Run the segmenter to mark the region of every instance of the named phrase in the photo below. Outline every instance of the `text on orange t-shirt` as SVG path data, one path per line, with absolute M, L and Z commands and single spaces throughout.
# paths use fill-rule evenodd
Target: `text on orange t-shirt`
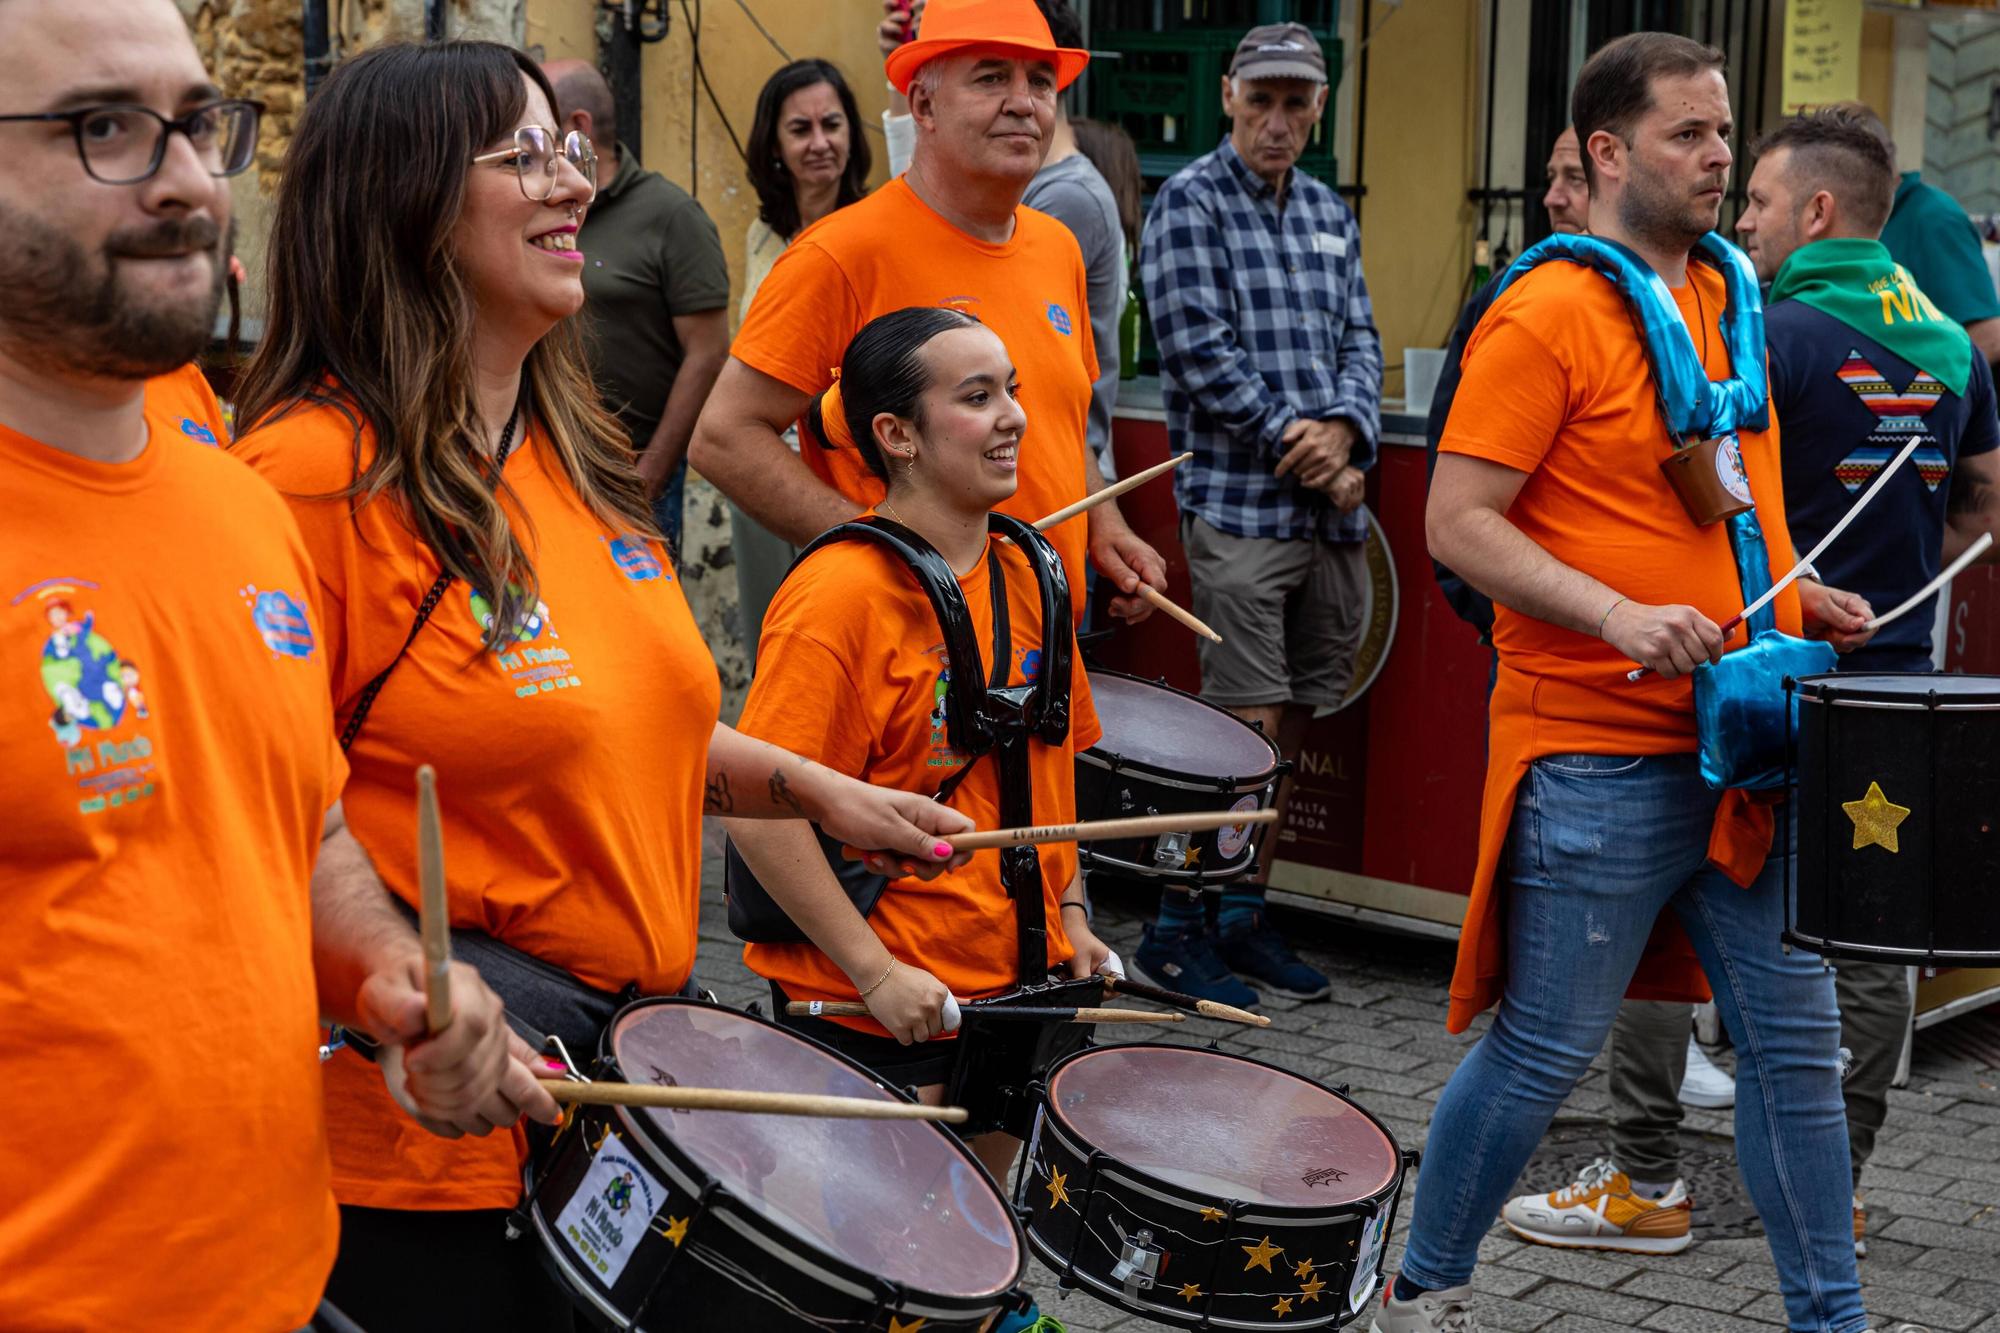
M 999 245 L 976 240 L 938 215 L 899 177 L 855 204 L 839 210 L 804 231 L 787 247 L 761 285 L 730 350 L 736 359 L 805 393 L 818 394 L 829 386 L 851 339 L 870 320 L 905 307 L 950 306 L 975 316 L 1002 339 L 1020 377 L 1020 402 L 1028 421 L 1019 457 L 1018 490 L 996 509 L 1032 523 L 1086 495 L 1086 423 L 1097 366 L 1086 296 L 1086 271 L 1075 238 L 1062 223 L 1028 207 L 1017 208 L 1014 236 Z M 801 432 L 803 459 L 828 485 L 861 507 L 879 504 L 885 490 L 854 449 L 825 449 Z M 1077 517 L 1047 533 L 1065 562 L 1075 610 L 1080 617 L 1086 590 L 1087 517 Z
M 822 548 L 791 571 L 771 604 L 758 650 L 758 669 L 739 727 L 745 732 L 878 786 L 929 794 L 968 760 L 948 743 L 942 706 L 951 672 L 962 668 L 949 660 L 935 613 L 912 573 L 899 558 L 867 542 L 849 541 Z M 1017 949 L 1014 910 L 1000 877 L 998 852 L 979 852 L 964 866 L 927 882 L 913 877 L 892 880 L 867 920 L 893 956 L 931 972 L 960 998 L 982 998 L 1009 991 L 1016 982 Z M 1072 663 L 1070 736 L 1062 746 L 1029 742 L 1035 824 L 1074 820 L 1074 756 L 1101 736 L 1083 667 Z M 797 999 L 853 1000 L 858 992 L 845 973 L 813 943 L 747 944 L 745 962 Z M 1021 551 L 995 541 L 1006 583 L 1010 640 L 1009 685 L 1032 682 L 1041 668 L 1041 607 L 1033 573 Z M 1060 842 L 1039 847 L 1052 968 L 1072 954 L 1060 923 L 1059 898 L 1077 873 L 1076 848 Z M 998 759 L 989 753 L 950 795 L 948 803 L 984 828 L 1001 827 Z M 983 559 L 960 580 L 982 656 L 991 653 L 993 632 L 990 575 Z M 887 1035 L 872 1019 L 834 1019 L 864 1032 Z
M 321 1111 L 309 883 L 324 824 L 345 772 L 332 737 L 323 619 L 306 549 L 281 499 L 245 466 L 221 452 L 223 413 L 191 366 L 146 385 L 144 452 L 124 464 L 89 462 L 0 426 L 0 809 L 0 1082 L 50 1090 L 0 1142 L 0 1327 L 19 1333 L 47 1330 L 293 1329 L 311 1317 L 332 1262 L 337 1229 Z
M 348 822 L 389 889 L 409 904 L 417 902 L 413 773 L 421 762 L 436 767 L 452 926 L 481 930 L 604 991 L 676 992 L 693 968 L 699 893 L 700 811 L 707 745 L 719 712 L 719 678 L 663 546 L 607 530 L 581 503 L 540 431 L 533 428 L 505 464 L 507 515 L 540 577 L 537 605 L 500 652 L 480 642 L 495 609 L 479 591 L 455 580 L 381 691 L 352 748 L 344 805 Z M 344 723 L 365 684 L 394 660 L 440 567 L 386 497 L 352 512 L 349 501 L 308 498 L 340 491 L 354 478 L 356 428 L 337 407 L 307 406 L 247 435 L 238 448 L 291 501 L 323 584 L 336 716 Z M 430 1135 L 394 1108 L 375 1069 L 345 1053 L 326 1066 L 327 1102 L 336 1191 L 342 1202 L 389 1209 L 509 1207 L 519 1194 L 519 1145 L 503 1135 L 447 1141 Z M 361 466 L 374 456 L 373 434 L 361 432 Z

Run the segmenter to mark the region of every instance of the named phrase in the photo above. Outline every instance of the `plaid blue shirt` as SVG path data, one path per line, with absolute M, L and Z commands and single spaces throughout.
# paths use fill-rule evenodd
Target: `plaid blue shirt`
M 1226 138 L 1218 149 L 1188 165 L 1162 186 L 1146 220 L 1141 243 L 1141 277 L 1161 362 L 1167 422 L 1176 450 L 1193 450 L 1194 460 L 1174 473 L 1177 503 L 1225 533 L 1261 538 L 1359 540 L 1367 530 L 1362 510 L 1342 515 L 1324 495 L 1271 472 L 1285 452 L 1279 437 L 1294 420 L 1346 418 L 1360 433 L 1350 461 L 1364 470 L 1375 462 L 1382 367 L 1380 343 L 1360 265 L 1358 224 L 1331 187 L 1302 172 L 1292 171 L 1282 211 L 1274 189 L 1251 171 Z

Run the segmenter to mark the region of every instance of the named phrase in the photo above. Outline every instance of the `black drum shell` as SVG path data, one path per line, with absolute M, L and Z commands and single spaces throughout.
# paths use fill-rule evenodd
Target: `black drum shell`
M 1312 1209 L 1262 1204 L 1245 1204 L 1238 1214 L 1225 1201 L 1170 1183 L 1104 1155 L 1050 1110 L 1047 1090 L 1057 1071 L 1087 1050 L 1058 1063 L 1036 1091 L 1041 1099 L 1031 1140 L 1017 1174 L 1015 1205 L 1023 1215 L 1030 1249 L 1066 1288 L 1080 1288 L 1102 1302 L 1173 1327 L 1246 1329 L 1333 1328 L 1368 1317 L 1386 1273 L 1386 1248 L 1377 1251 L 1376 1287 L 1350 1312 L 1346 1297 L 1366 1230 L 1375 1225 L 1384 1239 L 1393 1231 L 1396 1205 L 1415 1155 L 1397 1150 L 1399 1166 L 1389 1183 L 1364 1200 Z M 1265 1240 L 1289 1252 L 1343 1256 L 1315 1271 L 1325 1275 L 1324 1312 L 1303 1301 L 1285 1315 L 1276 1315 L 1270 1295 L 1219 1294 L 1196 1305 L 1180 1300 L 1178 1284 L 1193 1283 L 1210 1293 L 1219 1290 L 1216 1276 L 1242 1273 L 1245 1251 Z M 1115 1224 L 1127 1233 L 1142 1228 L 1181 1240 L 1148 1298 L 1129 1298 L 1111 1272 L 1119 1257 L 1105 1240 Z M 1045 1184 L 1051 1169 L 1064 1172 L 1075 1214 L 1054 1208 Z M 1370 1120 L 1394 1148 L 1394 1134 L 1339 1089 L 1325 1089 Z M 1203 1212 L 1221 1207 L 1230 1213 L 1222 1222 L 1203 1222 Z M 1246 1063 L 1297 1075 L 1278 1066 L 1237 1056 Z
M 1843 676 L 1837 673 L 1798 681 L 1796 885 L 1785 938 L 1820 954 L 1910 965 L 2000 965 L 2000 817 L 2000 678 L 1922 675 Z M 1874 782 L 1889 801 L 1911 811 L 1897 827 L 1897 852 L 1875 845 L 1853 848 L 1855 827 L 1842 805 L 1864 799 Z
M 1095 745 L 1076 754 L 1075 781 L 1078 822 L 1156 814 L 1207 813 L 1232 808 L 1245 797 L 1255 798 L 1248 812 L 1272 807 L 1283 768 L 1273 745 L 1268 766 L 1246 775 L 1208 774 L 1176 770 L 1120 754 L 1115 737 L 1108 734 Z M 1218 884 L 1238 879 L 1253 868 L 1266 829 L 1253 827 L 1243 847 L 1232 856 L 1223 856 L 1219 843 L 1226 830 L 1209 830 L 1188 834 L 1188 846 L 1197 852 L 1193 863 L 1165 867 L 1155 860 L 1158 837 L 1099 840 L 1079 844 L 1079 857 L 1086 870 L 1197 885 Z M 1109 677 L 1129 680 L 1219 712 L 1227 711 L 1167 684 L 1095 669 L 1091 679 Z M 1262 735 L 1239 721 L 1251 734 Z
M 922 1317 L 925 1333 L 979 1333 L 1003 1303 L 999 1297 L 984 1300 L 891 1288 L 891 1284 L 792 1235 L 777 1223 L 739 1202 L 668 1136 L 650 1132 L 643 1113 L 627 1107 L 578 1105 L 552 1144 L 525 1171 L 530 1192 L 522 1207 L 537 1237 L 541 1259 L 595 1328 L 682 1333 L 738 1333 L 753 1329 L 817 1333 L 828 1326 L 887 1327 L 884 1311 L 906 1322 Z M 611 1288 L 584 1272 L 571 1251 L 553 1234 L 554 1222 L 586 1176 L 607 1131 L 615 1131 L 626 1149 L 642 1157 L 677 1197 L 703 1196 L 678 1248 L 647 1218 L 647 1234 Z M 697 1256 L 711 1253 L 756 1278 L 774 1299 L 729 1280 Z M 796 1030 L 784 1029 L 907 1102 L 908 1097 L 846 1057 Z M 607 1027 L 592 1077 L 624 1082 L 609 1046 L 616 1020 Z M 1022 1265 L 1010 1286 L 1018 1286 L 1028 1251 L 1021 1243 Z M 691 1001 L 648 999 L 630 1006 Z M 803 1318 L 782 1307 L 787 1304 L 811 1316 Z

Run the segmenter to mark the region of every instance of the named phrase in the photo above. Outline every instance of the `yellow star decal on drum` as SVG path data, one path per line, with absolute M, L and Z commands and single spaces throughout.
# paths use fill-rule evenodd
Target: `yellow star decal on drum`
M 1205 1207 L 1200 1210 L 1200 1217 L 1203 1222 L 1222 1222 L 1225 1218 L 1224 1210 L 1212 1207 Z
M 1280 1317 L 1287 1315 L 1292 1312 L 1293 1301 L 1291 1297 L 1280 1297 L 1273 1308 L 1273 1312 Z
M 670 1217 L 667 1225 L 663 1228 L 655 1228 L 657 1232 L 666 1238 L 677 1248 L 683 1243 L 691 1218 L 674 1218 Z
M 1871 781 L 1866 795 L 1862 800 L 1842 803 L 1842 808 L 1854 825 L 1852 849 L 1858 851 L 1870 845 L 1879 845 L 1891 854 L 1899 852 L 1897 828 L 1913 811 L 1909 808 L 1900 806 L 1888 801 L 1878 782 Z
M 889 1333 L 920 1333 L 927 1320 L 921 1316 L 906 1323 L 891 1315 L 889 1322 Z
M 1301 1302 L 1316 1301 L 1326 1284 L 1323 1280 L 1315 1276 L 1303 1285 L 1301 1292 Z
M 1283 1253 L 1282 1248 L 1271 1246 L 1268 1236 L 1264 1236 L 1256 1246 L 1241 1246 L 1248 1257 L 1244 1272 L 1254 1268 L 1261 1268 L 1268 1273 L 1272 1271 L 1271 1260 Z
M 1199 861 L 1201 849 L 1198 845 L 1190 845 L 1185 851 L 1183 861 L 1183 868 L 1199 868 Z
M 1203 1294 L 1200 1287 L 1196 1284 L 1184 1284 L 1181 1288 L 1179 1294 L 1191 1304 L 1196 1299 Z
M 1050 1195 L 1051 1202 L 1050 1207 L 1054 1208 L 1070 1202 L 1066 1187 L 1066 1174 L 1060 1171 L 1051 1170 L 1050 1179 L 1046 1187 Z
M 1303 1280 L 1311 1277 L 1314 1270 L 1313 1260 L 1307 1259 L 1294 1266 L 1294 1276 Z

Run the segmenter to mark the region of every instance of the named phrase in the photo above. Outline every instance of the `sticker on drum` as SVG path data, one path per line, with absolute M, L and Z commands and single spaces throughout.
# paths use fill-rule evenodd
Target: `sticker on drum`
M 666 1197 L 666 1190 L 624 1146 L 616 1131 L 606 1135 L 580 1185 L 556 1218 L 555 1229 L 588 1271 L 608 1286 L 615 1284 L 646 1232 L 647 1224 Z
M 1229 826 L 1219 831 L 1217 839 L 1217 849 L 1224 860 L 1232 860 L 1240 854 L 1250 842 L 1250 830 L 1252 826 L 1246 823 Z M 1259 798 L 1253 795 L 1242 797 L 1229 808 L 1232 813 L 1246 813 L 1258 810 L 1260 803 Z
M 1376 1275 L 1383 1250 L 1387 1217 L 1379 1214 L 1368 1223 L 1363 1236 L 1353 1278 L 1348 1290 L 1348 1309 L 1350 1314 L 1358 1312 L 1374 1293 Z

